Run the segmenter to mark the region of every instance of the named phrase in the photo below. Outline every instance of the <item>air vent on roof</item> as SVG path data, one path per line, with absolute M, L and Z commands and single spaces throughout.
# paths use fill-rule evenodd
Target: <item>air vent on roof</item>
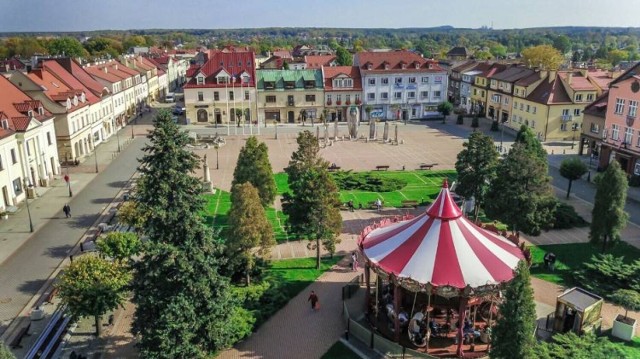
M 54 87 L 59 88 L 60 86 L 56 83 L 55 82 L 51 82 L 51 83 Z

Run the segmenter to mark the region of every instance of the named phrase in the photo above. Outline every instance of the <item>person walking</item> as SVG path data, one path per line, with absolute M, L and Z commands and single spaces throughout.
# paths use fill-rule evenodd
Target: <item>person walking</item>
M 66 203 L 63 207 L 63 211 L 65 214 L 66 218 L 70 218 L 71 216 L 71 210 L 69 205 L 67 204 Z
M 377 212 L 378 211 L 380 211 L 382 207 L 382 203 L 379 197 L 376 201 Z
M 311 304 L 311 309 L 313 310 L 315 310 L 319 309 L 319 300 L 317 294 L 316 295 L 315 291 L 311 291 L 311 292 L 308 298 L 308 302 L 312 303 Z
M 352 265 L 352 269 L 353 271 L 357 271 L 358 269 L 358 256 L 356 251 L 355 251 L 351 253 Z

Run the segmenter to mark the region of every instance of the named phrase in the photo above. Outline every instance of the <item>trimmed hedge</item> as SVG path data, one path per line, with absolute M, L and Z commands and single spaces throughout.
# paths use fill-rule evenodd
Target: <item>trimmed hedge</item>
M 406 181 L 396 178 L 391 178 L 379 176 L 371 173 L 353 173 L 350 171 L 339 171 L 332 174 L 340 190 L 356 190 L 374 192 L 390 192 L 401 189 L 407 185 Z

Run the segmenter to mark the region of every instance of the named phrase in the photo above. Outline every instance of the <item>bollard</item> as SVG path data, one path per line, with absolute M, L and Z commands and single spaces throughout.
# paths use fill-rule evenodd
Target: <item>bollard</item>
M 69 256 L 70 262 L 73 262 L 73 255 L 71 255 Z
M 82 253 L 84 250 L 83 246 L 83 242 L 80 243 L 80 249 Z

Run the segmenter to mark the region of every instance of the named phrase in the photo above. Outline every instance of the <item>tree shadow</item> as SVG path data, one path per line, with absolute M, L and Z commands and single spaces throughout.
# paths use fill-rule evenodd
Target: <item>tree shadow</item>
M 91 227 L 95 222 L 99 216 L 99 214 L 75 215 L 73 213 L 73 208 L 72 210 L 72 216 L 69 220 L 68 225 L 73 228 L 83 228 L 85 229 Z
M 45 279 L 35 279 L 37 280 L 32 280 L 26 281 L 19 285 L 17 288 L 20 292 L 27 294 L 33 295 L 45 285 L 46 281 Z
M 114 199 L 112 198 L 99 198 L 95 199 L 92 199 L 91 201 L 92 203 L 101 204 L 108 204 L 112 202 L 113 202 Z
M 124 188 L 128 183 L 128 181 L 124 181 L 124 180 L 122 181 L 116 181 L 108 183 L 107 185 L 114 188 Z
M 74 247 L 73 245 L 62 245 L 60 246 L 50 247 L 46 249 L 44 254 L 50 257 L 55 258 L 64 258 L 68 256 L 71 252 Z

